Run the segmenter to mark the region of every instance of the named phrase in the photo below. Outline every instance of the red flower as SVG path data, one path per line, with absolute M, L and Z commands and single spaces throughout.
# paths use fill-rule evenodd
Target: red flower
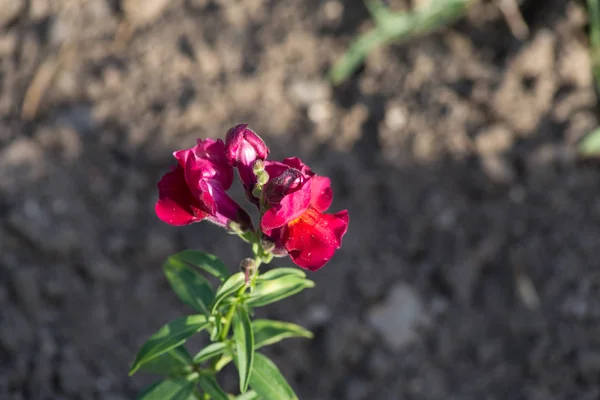
M 265 186 L 265 196 L 269 206 L 262 218 L 261 225 L 264 234 L 276 243 L 275 253 L 280 253 L 284 248 L 291 257 L 294 263 L 303 268 L 315 271 L 327 263 L 341 245 L 343 235 L 347 232 L 348 222 L 348 214 L 346 210 L 333 214 L 324 214 L 332 202 L 333 196 L 329 178 L 316 175 L 297 158 L 285 159 L 282 163 L 272 162 L 267 162 L 266 170 L 272 178 Z
M 196 146 L 189 149 L 176 151 L 172 154 L 178 161 L 177 166 L 170 172 L 164 175 L 158 184 L 159 196 L 155 209 L 157 216 L 163 221 L 169 224 L 179 226 L 201 221 L 205 219 L 225 227 L 229 227 L 230 222 L 235 222 L 244 230 L 251 226 L 251 220 L 246 211 L 227 195 L 226 191 L 233 183 L 233 170 L 226 160 L 224 143 L 220 140 L 207 139 L 203 141 L 199 139 Z
M 247 128 L 247 124 L 239 124 L 228 131 L 226 137 L 226 154 L 227 160 L 231 166 L 237 167 L 240 177 L 249 196 L 252 200 L 251 192 L 254 185 L 257 181 L 253 168 L 254 163 L 258 160 L 264 161 L 270 151 L 262 139 L 253 131 Z

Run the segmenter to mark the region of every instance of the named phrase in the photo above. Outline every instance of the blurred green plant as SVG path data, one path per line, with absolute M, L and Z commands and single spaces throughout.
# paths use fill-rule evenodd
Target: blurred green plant
M 408 12 L 392 12 L 385 6 L 381 0 L 365 0 L 365 4 L 369 11 L 375 23 L 375 28 L 357 37 L 343 56 L 332 68 L 329 73 L 329 77 L 334 85 L 340 84 L 353 74 L 360 66 L 368 54 L 375 49 L 387 43 L 402 41 L 440 29 L 461 18 L 465 15 L 468 9 L 477 0 L 431 0 L 425 5 Z
M 588 15 L 590 27 L 589 36 L 590 56 L 592 67 L 592 72 L 595 80 L 597 92 L 600 88 L 600 0 L 587 0 L 588 10 Z M 579 154 L 585 157 L 594 157 L 600 155 L 600 126 L 591 132 L 579 143 Z

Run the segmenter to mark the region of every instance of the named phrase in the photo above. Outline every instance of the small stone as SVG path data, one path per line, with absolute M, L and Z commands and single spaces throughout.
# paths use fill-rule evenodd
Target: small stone
M 395 350 L 399 350 L 412 342 L 416 339 L 416 329 L 427 320 L 424 307 L 417 293 L 409 286 L 401 282 L 392 288 L 385 302 L 372 308 L 369 312 L 368 319 L 369 323 L 379 332 L 388 345 Z
M 323 6 L 323 13 L 327 20 L 332 21 L 336 21 L 340 20 L 343 14 L 344 10 L 344 5 L 339 1 L 330 0 L 326 2 Z
M 141 26 L 149 24 L 157 20 L 165 10 L 171 1 L 169 0 L 123 0 L 123 9 L 128 20 L 135 26 Z
M 17 18 L 23 9 L 25 4 L 25 0 L 0 0 L 0 27 L 2 27 L 6 24 Z
M 318 102 L 309 106 L 308 111 L 308 116 L 311 121 L 316 124 L 320 124 L 330 119 L 332 115 L 332 110 L 333 106 L 328 102 Z
M 513 145 L 513 136 L 511 132 L 507 127 L 500 125 L 494 125 L 478 134 L 475 139 L 475 147 L 480 153 L 491 154 L 499 153 L 507 150 Z
M 11 55 L 14 51 L 16 47 L 17 43 L 17 34 L 5 34 L 0 36 L 0 58 L 6 56 Z
M 516 173 L 512 167 L 505 158 L 497 155 L 490 155 L 482 158 L 482 167 L 484 171 L 490 180 L 494 182 L 504 184 L 508 184 L 514 181 L 516 176 Z
M 329 85 L 323 81 L 313 80 L 301 80 L 292 83 L 289 88 L 289 95 L 294 101 L 303 106 L 308 106 L 314 103 L 320 102 L 327 100 L 331 97 L 331 89 Z
M 392 106 L 386 110 L 385 117 L 385 124 L 387 128 L 393 131 L 399 130 L 406 126 L 408 120 L 407 113 L 402 107 L 398 106 Z

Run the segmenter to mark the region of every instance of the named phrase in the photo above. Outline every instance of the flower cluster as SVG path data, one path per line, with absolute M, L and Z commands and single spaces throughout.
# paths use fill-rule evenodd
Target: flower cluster
M 158 217 L 168 224 L 179 226 L 207 220 L 239 233 L 254 231 L 251 218 L 247 211 L 228 195 L 227 191 L 233 184 L 235 167 L 244 187 L 247 199 L 260 211 L 260 227 L 256 232 L 264 250 L 276 256 L 289 255 L 294 263 L 303 268 L 315 271 L 323 266 L 340 246 L 348 227 L 348 214 L 346 210 L 333 214 L 324 213 L 332 203 L 333 195 L 329 178 L 317 175 L 298 158 L 287 158 L 280 162 L 267 160 L 269 150 L 262 139 L 244 123 L 229 130 L 225 140 L 198 139 L 196 147 L 172 153 L 178 162 L 172 171 L 164 175 L 158 184 L 159 196 L 155 209 Z

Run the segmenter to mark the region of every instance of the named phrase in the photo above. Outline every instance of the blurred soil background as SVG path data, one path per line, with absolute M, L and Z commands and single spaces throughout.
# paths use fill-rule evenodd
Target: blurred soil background
M 599 123 L 587 45 L 587 16 L 583 1 L 524 0 L 520 7 L 530 35 L 520 40 L 513 35 L 502 13 L 491 2 L 472 9 L 466 18 L 437 33 L 372 52 L 361 70 L 336 89 L 326 81 L 326 72 L 343 54 L 353 36 L 372 25 L 364 4 L 353 0 L 0 0 L 0 398 L 5 400 L 46 399 L 130 399 L 155 376 L 127 376 L 128 367 L 141 343 L 164 323 L 188 311 L 169 289 L 160 267 L 168 254 L 191 247 L 215 253 L 234 269 L 250 249 L 207 223 L 174 229 L 155 218 L 156 182 L 173 162 L 171 151 L 193 146 L 197 137 L 223 137 L 229 127 L 244 121 L 265 138 L 275 158 L 299 155 L 318 173 L 332 177 L 335 195 L 332 212 L 348 208 L 352 220 L 342 248 L 325 268 L 311 275 L 318 287 L 261 311 L 261 315 L 301 323 L 315 332 L 315 340 L 293 339 L 268 349 L 302 399 L 597 400 L 600 396 L 600 169 L 598 163 L 577 159 L 576 143 Z M 407 9 L 409 2 L 390 1 L 393 10 Z M 222 383 L 235 389 L 235 374 Z M 288 259 L 278 259 L 277 265 L 292 265 Z

